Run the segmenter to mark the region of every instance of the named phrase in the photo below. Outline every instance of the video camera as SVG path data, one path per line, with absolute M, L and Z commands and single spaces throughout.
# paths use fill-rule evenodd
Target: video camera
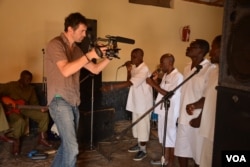
M 95 42 L 94 41 L 94 46 L 95 50 L 98 55 L 98 56 L 102 58 L 103 56 L 102 51 L 101 53 L 100 47 L 107 47 L 106 53 L 105 56 L 111 59 L 113 58 L 117 58 L 120 59 L 119 54 L 119 50 L 121 50 L 122 49 L 118 48 L 117 42 L 125 43 L 130 44 L 134 44 L 135 42 L 135 40 L 118 36 L 114 36 L 106 35 L 105 38 L 97 38 Z

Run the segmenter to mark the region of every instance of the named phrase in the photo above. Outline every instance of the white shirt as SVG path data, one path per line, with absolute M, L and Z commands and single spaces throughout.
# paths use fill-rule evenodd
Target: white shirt
M 152 87 L 146 83 L 146 78 L 150 77 L 151 74 L 147 65 L 143 62 L 138 67 L 132 66 L 131 77 L 130 81 L 134 84 L 130 87 L 126 106 L 126 110 L 137 113 L 144 113 L 150 109 L 153 105 L 153 98 Z
M 204 107 L 203 108 L 201 121 L 200 128 L 200 134 L 204 137 L 208 138 L 209 140 L 213 141 L 214 135 L 215 120 L 216 106 L 217 94 L 216 87 L 218 84 L 218 80 L 219 70 L 218 66 L 215 66 L 215 67 L 211 72 L 209 75 L 209 79 L 208 81 L 207 88 L 204 95 L 205 99 Z
M 193 103 L 197 101 L 202 97 L 204 96 L 204 92 L 207 84 L 208 76 L 209 73 L 212 68 L 210 61 L 209 62 L 206 58 L 199 64 L 202 65 L 202 69 L 190 79 L 185 83 L 183 85 L 181 91 L 181 106 L 180 110 L 179 123 L 185 125 L 189 125 L 190 120 L 199 116 L 201 109 L 198 109 L 194 110 L 194 114 L 193 115 L 189 115 L 186 111 L 186 105 Z M 191 69 L 191 63 L 184 68 L 184 79 L 188 78 L 191 75 L 196 71 L 196 68 Z
M 178 85 L 182 83 L 183 79 L 183 77 L 181 73 L 176 69 L 174 69 L 171 73 L 167 75 L 166 72 L 164 75 L 161 82 L 160 87 L 165 90 L 167 91 L 171 91 L 175 89 Z M 168 110 L 168 118 L 176 118 L 179 116 L 180 101 L 181 93 L 181 88 L 180 88 L 175 91 L 173 96 L 170 99 L 170 106 Z M 164 105 L 164 100 L 163 103 L 159 104 L 155 109 L 154 111 L 158 114 L 164 116 L 166 111 Z M 159 93 L 158 93 L 157 97 L 155 102 L 158 103 L 161 99 L 162 101 L 163 95 Z M 169 119 L 171 120 L 173 119 Z M 176 119 L 175 120 L 176 122 Z

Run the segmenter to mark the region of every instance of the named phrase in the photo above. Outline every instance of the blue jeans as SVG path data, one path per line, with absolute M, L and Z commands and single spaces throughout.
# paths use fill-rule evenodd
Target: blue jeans
M 78 149 L 77 136 L 77 132 L 79 120 L 79 111 L 77 106 L 72 106 L 63 99 L 63 98 L 59 97 L 55 97 L 49 105 L 49 110 L 50 114 L 56 125 L 61 139 L 61 143 L 58 149 L 55 157 L 53 162 L 51 166 L 54 167 L 74 167 L 76 166 L 77 156 L 79 151 Z

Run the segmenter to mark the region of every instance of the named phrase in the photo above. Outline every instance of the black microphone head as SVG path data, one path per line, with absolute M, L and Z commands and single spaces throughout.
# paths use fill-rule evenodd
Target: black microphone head
M 135 40 L 123 37 L 118 36 L 114 36 L 106 35 L 106 38 L 108 38 L 117 42 L 125 43 L 130 44 L 134 44 L 135 42 Z
M 131 39 L 118 36 L 115 37 L 117 42 L 125 43 L 130 44 L 134 44 L 135 42 L 135 40 Z
M 199 71 L 203 68 L 202 65 L 198 65 L 197 64 L 196 69 Z

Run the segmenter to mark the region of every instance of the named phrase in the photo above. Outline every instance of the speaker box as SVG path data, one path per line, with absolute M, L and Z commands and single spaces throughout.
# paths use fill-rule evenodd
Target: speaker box
M 222 47 L 222 51 L 220 63 L 220 67 L 219 84 L 221 86 L 243 90 L 250 91 L 250 39 L 249 41 L 250 33 L 250 0 L 229 0 L 225 2 L 224 13 L 223 30 Z
M 223 151 L 249 151 L 250 149 L 250 96 L 249 92 L 223 87 L 218 87 L 217 106 L 216 118 L 215 125 L 214 144 L 213 151 L 213 165 L 211 165 L 215 167 L 224 166 L 228 166 L 223 163 Z M 234 164 L 235 167 L 240 164 Z
M 84 111 L 80 111 L 80 119 L 79 124 L 78 139 L 80 143 L 83 143 L 90 142 L 91 138 L 91 134 L 92 135 L 92 139 L 94 143 L 95 143 L 102 140 L 112 136 L 114 133 L 114 121 L 115 109 L 113 108 L 104 108 L 106 109 L 101 109 L 93 111 L 93 115 L 92 114 L 91 111 L 86 112 Z M 93 116 L 93 127 L 91 124 L 91 120 L 92 116 Z M 92 129 L 92 134 L 91 131 L 91 127 Z
M 250 39 L 249 41 L 250 33 L 250 0 L 226 0 L 224 7 L 223 34 L 222 35 L 222 45 L 220 61 L 219 84 L 217 88 L 217 102 L 215 126 L 213 154 L 213 162 L 212 166 L 232 166 L 245 165 L 237 163 L 228 164 L 226 159 L 225 154 L 235 155 L 237 152 L 250 150 L 250 102 L 250 48 Z

